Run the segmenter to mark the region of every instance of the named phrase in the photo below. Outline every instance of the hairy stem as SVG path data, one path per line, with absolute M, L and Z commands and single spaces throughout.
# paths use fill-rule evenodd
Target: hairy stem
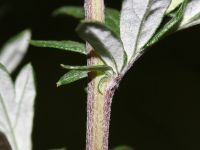
M 108 139 L 109 129 L 110 113 L 111 105 L 113 94 L 115 90 L 116 84 L 115 78 L 113 77 L 104 82 L 102 89 L 102 92 L 99 91 L 98 86 L 99 82 L 104 76 L 105 75 L 98 72 L 90 72 L 88 75 L 89 79 L 88 88 L 87 111 L 87 123 L 86 144 L 86 150 L 107 150 L 108 148 Z M 104 1 L 102 0 L 85 0 L 85 10 L 86 20 L 104 22 Z M 96 56 L 93 48 L 87 43 L 87 64 L 90 65 L 100 65 L 104 63 Z

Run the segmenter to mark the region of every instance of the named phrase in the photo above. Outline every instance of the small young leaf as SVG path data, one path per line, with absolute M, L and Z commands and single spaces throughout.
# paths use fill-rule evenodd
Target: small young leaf
M 96 52 L 108 66 L 112 67 L 112 68 L 115 73 L 119 73 L 122 69 L 124 65 L 125 61 L 124 62 L 126 56 L 125 52 L 123 48 L 123 45 L 121 41 L 116 35 L 115 33 L 110 30 L 104 25 L 99 23 L 93 22 L 84 22 L 86 23 L 82 23 L 77 27 L 77 31 L 80 37 L 89 42 L 94 48 Z
M 57 86 L 65 85 L 76 81 L 87 77 L 88 75 L 87 76 L 88 71 L 73 70 L 70 71 L 62 76 L 57 83 Z
M 124 45 L 124 48 L 128 56 L 128 61 L 137 53 L 135 52 L 140 52 L 141 48 L 146 44 L 156 31 L 158 27 L 159 27 L 164 16 L 164 14 L 168 7 L 170 3 L 170 0 L 143 0 L 142 2 L 139 0 L 124 0 L 122 6 L 120 24 L 120 35 Z
M 31 65 L 28 65 L 23 68 L 17 77 L 15 84 L 15 90 L 13 84 L 9 75 L 5 68 L 1 65 L 0 68 L 0 123 L 0 131 L 1 131 L 6 135 L 11 146 L 13 150 L 30 150 L 32 146 L 31 143 L 31 135 L 33 116 L 33 107 L 35 95 L 35 88 L 32 69 Z
M 0 63 L 2 63 L 7 68 L 9 72 L 13 72 L 15 68 L 16 68 L 23 58 L 28 48 L 30 37 L 31 39 L 31 32 L 28 30 L 24 30 L 26 31 L 23 31 L 17 35 L 13 37 L 9 40 L 8 41 L 3 47 L 0 52 Z
M 72 66 L 61 64 L 61 68 L 62 67 L 66 69 L 75 70 L 90 71 L 101 71 L 112 70 L 112 68 L 110 66 L 104 65 L 88 66 Z
M 62 15 L 66 15 L 71 16 L 78 19 L 83 19 L 85 15 L 84 16 L 84 11 L 83 7 L 75 6 L 64 6 L 62 7 L 61 7 L 55 10 L 53 13 L 54 16 Z
M 64 50 L 68 51 L 75 52 L 83 54 L 86 54 L 86 51 L 85 44 L 79 43 L 80 42 L 70 41 L 45 41 L 35 40 L 31 40 L 30 43 L 32 45 L 38 47 L 52 48 Z
M 120 14 L 118 10 L 111 8 L 106 8 L 105 11 L 105 25 L 114 32 L 118 35 L 120 34 L 119 27 Z M 84 11 L 83 7 L 73 6 L 64 6 L 60 8 L 59 8 L 53 12 L 53 15 L 66 15 L 71 16 L 78 19 L 84 19 Z
M 176 28 L 174 27 L 177 27 L 181 21 L 183 17 L 183 16 L 187 3 L 188 0 L 184 0 L 184 1 L 180 6 L 174 13 L 174 17 L 173 17 L 163 26 L 159 29 L 156 33 L 144 47 L 145 48 L 147 48 L 151 46 L 160 40 L 167 34 L 172 30 Z
M 183 29 L 196 25 L 200 24 L 200 0 L 189 0 L 188 4 L 187 4 L 185 12 L 183 18 L 182 22 L 180 23 L 179 30 Z
M 183 3 L 184 0 L 172 0 L 170 5 L 166 12 L 164 13 L 167 15 L 168 15 L 178 7 L 179 7 L 181 3 Z

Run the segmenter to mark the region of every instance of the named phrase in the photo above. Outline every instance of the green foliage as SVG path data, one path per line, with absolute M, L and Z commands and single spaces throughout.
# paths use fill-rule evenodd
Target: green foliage
M 32 40 L 31 39 L 30 44 L 37 47 L 52 48 L 64 50 L 68 51 L 75 52 L 82 54 L 86 54 L 86 51 L 85 44 L 79 42 L 71 41 L 42 41 L 36 40 Z
M 57 83 L 57 86 L 65 85 L 76 81 L 87 77 L 87 75 L 88 71 L 73 70 L 70 71 L 62 76 Z
M 66 15 L 79 19 L 84 19 L 85 15 L 84 16 L 84 11 L 83 7 L 75 6 L 63 6 L 59 8 L 54 11 L 53 14 L 55 16 Z
M 122 6 L 121 14 L 118 10 L 107 8 L 105 10 L 105 24 L 94 22 L 81 22 L 76 29 L 79 36 L 93 46 L 97 55 L 105 64 L 102 66 L 62 66 L 68 69 L 73 69 L 67 73 L 59 80 L 58 85 L 67 84 L 80 79 L 87 77 L 87 71 L 98 71 L 103 69 L 104 73 L 113 76 L 120 76 L 120 74 L 124 74 L 137 59 L 141 55 L 144 50 L 156 43 L 161 39 L 173 31 L 174 32 L 183 28 L 200 23 L 200 13 L 198 8 L 200 8 L 200 1 L 190 0 L 189 3 L 185 0 L 173 0 L 170 2 L 169 0 L 145 1 L 139 4 L 137 0 L 124 0 Z M 31 44 L 35 46 L 42 47 L 56 48 L 74 52 L 78 52 L 82 54 L 86 54 L 85 46 L 82 43 L 57 41 L 31 41 Z M 82 7 L 72 6 L 64 6 L 54 11 L 53 15 L 68 15 L 80 19 L 84 19 L 84 11 Z M 100 88 L 103 83 L 104 77 L 99 85 Z M 163 24 L 165 21 L 168 20 L 167 23 Z M 105 76 L 105 80 L 107 80 L 107 76 Z M 137 5 L 137 8 L 133 7 Z
M 170 5 L 165 14 L 167 15 L 171 13 L 172 12 L 184 2 L 184 0 L 172 0 Z
M 61 67 L 65 69 L 75 70 L 86 71 L 101 71 L 112 70 L 112 68 L 106 65 L 102 65 L 92 66 L 73 66 L 61 64 Z
M 120 32 L 119 28 L 120 20 L 120 14 L 118 10 L 111 8 L 106 8 L 105 11 L 105 24 L 109 29 L 113 31 L 119 36 Z M 57 9 L 52 13 L 56 16 L 60 15 L 64 15 L 71 16 L 78 19 L 84 19 L 84 11 L 83 7 L 71 6 L 64 6 L 62 7 Z
M 79 24 L 79 26 L 77 27 L 77 31 L 80 37 L 87 41 L 88 42 L 93 46 L 96 51 L 96 52 L 106 64 L 112 68 L 115 73 L 119 73 L 123 68 L 123 67 L 126 62 L 124 58 L 126 57 L 126 54 L 124 50 L 123 45 L 121 41 L 116 35 L 115 33 L 110 30 L 104 25 L 100 23 L 94 22 L 86 22 Z
M 179 8 L 173 13 L 173 17 L 163 26 L 159 29 L 156 33 L 144 47 L 145 49 L 151 46 L 159 41 L 166 35 L 172 31 L 173 29 L 177 28 L 181 21 L 183 17 L 183 16 L 188 0 L 184 0 L 183 3 L 181 3 Z

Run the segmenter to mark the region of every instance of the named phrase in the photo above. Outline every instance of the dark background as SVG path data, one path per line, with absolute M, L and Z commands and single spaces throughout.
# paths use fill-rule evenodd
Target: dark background
M 141 57 L 125 77 L 116 93 L 113 101 L 110 134 L 110 148 L 119 145 L 130 145 L 136 150 L 196 150 L 200 149 L 200 61 L 200 25 L 189 29 L 181 31 L 166 38 L 153 47 Z M 22 66 L 28 62 L 32 62 L 36 76 L 38 92 L 35 107 L 35 114 L 33 134 L 33 150 L 46 150 L 50 148 L 65 147 L 70 150 L 83 150 L 85 146 L 86 96 L 84 89 L 86 85 L 86 79 L 67 86 L 56 88 L 56 81 L 66 72 L 58 66 L 61 63 L 75 65 L 85 64 L 85 57 L 78 54 L 67 53 L 59 50 L 51 49 L 36 48 L 30 46 L 29 50 L 25 58 L 12 77 L 14 78 Z M 80 40 L 74 30 L 78 21 L 70 17 L 62 17 L 54 18 L 51 14 L 54 9 L 64 5 L 82 5 L 84 1 L 74 0 L 0 0 L 0 46 L 11 36 L 27 28 L 31 28 L 33 35 L 33 39 L 52 40 Z M 121 1 L 110 1 L 106 1 L 106 5 L 120 9 L 121 5 Z

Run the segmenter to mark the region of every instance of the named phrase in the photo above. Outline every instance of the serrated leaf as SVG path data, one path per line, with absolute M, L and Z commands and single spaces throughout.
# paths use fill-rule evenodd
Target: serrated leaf
M 106 64 L 112 68 L 115 73 L 119 73 L 123 68 L 126 63 L 126 56 L 125 52 L 123 48 L 123 45 L 121 41 L 116 35 L 114 32 L 109 29 L 104 25 L 99 23 L 93 22 L 86 22 L 79 24 L 79 26 L 77 27 L 77 31 L 80 37 L 87 41 L 88 42 L 93 46 L 96 52 L 102 59 Z
M 118 10 L 111 8 L 106 8 L 105 11 L 105 24 L 108 28 L 112 30 L 118 35 L 120 34 L 119 27 L 120 14 Z M 84 19 L 84 11 L 83 7 L 73 6 L 64 6 L 62 7 L 57 9 L 52 13 L 57 16 L 58 15 L 66 15 L 71 16 L 78 19 Z
M 165 25 L 160 28 L 150 40 L 144 47 L 145 48 L 147 48 L 151 46 L 160 40 L 170 32 L 174 29 L 177 28 L 183 17 L 183 16 L 187 3 L 188 0 L 184 0 L 184 1 L 180 6 L 174 13 L 174 17 L 171 18 Z
M 181 3 L 183 3 L 184 0 L 172 0 L 170 5 L 165 14 L 168 15 L 169 14 L 173 11 L 178 7 L 179 7 Z
M 70 71 L 62 76 L 57 83 L 57 86 L 65 85 L 76 81 L 87 77 L 87 75 L 88 71 L 73 70 Z
M 85 44 L 79 42 L 71 41 L 49 41 L 35 40 L 31 40 L 30 43 L 32 45 L 38 47 L 52 48 L 64 50 L 74 52 L 80 53 L 82 54 L 86 54 L 86 51 Z
M 30 150 L 32 146 L 31 143 L 31 135 L 33 120 L 33 107 L 35 96 L 35 88 L 33 76 L 33 73 L 31 65 L 26 65 L 21 71 L 17 77 L 15 84 L 15 88 L 8 73 L 4 67 L 2 65 L 0 68 L 0 117 L 1 115 L 0 122 L 0 129 L 7 137 L 10 144 L 11 144 L 12 150 Z
M 75 70 L 90 71 L 101 71 L 112 70 L 112 68 L 111 67 L 106 65 L 102 65 L 88 66 L 73 66 L 61 64 L 61 67 L 66 69 Z
M 170 0 L 143 0 L 142 2 L 139 0 L 124 0 L 122 7 L 121 13 L 120 26 L 120 35 L 124 45 L 124 48 L 128 56 L 128 61 L 137 53 L 135 52 L 140 52 L 142 47 L 147 43 L 156 31 L 157 29 L 160 25 L 163 18 L 164 14 L 168 7 L 170 3 Z
M 128 146 L 118 146 L 118 147 L 111 149 L 114 150 L 132 150 L 134 149 Z
M 23 58 L 25 54 L 27 51 L 29 43 L 30 37 L 31 39 L 31 34 L 30 30 L 26 30 L 24 31 L 23 31 L 17 35 L 13 37 L 9 40 L 8 41 L 3 47 L 0 52 L 0 63 L 2 63 L 7 68 L 9 72 L 13 72 L 15 68 L 16 68 Z
M 182 22 L 180 23 L 179 30 L 183 29 L 196 25 L 200 24 L 200 0 L 189 0 L 189 1 L 186 8 Z

